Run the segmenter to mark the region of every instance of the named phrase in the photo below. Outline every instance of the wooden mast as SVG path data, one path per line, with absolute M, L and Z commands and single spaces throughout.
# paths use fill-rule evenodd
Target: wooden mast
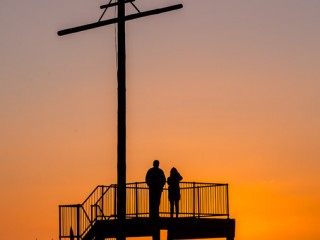
M 120 231 L 119 235 L 118 240 L 122 240 L 125 239 L 125 227 L 124 223 L 126 211 L 126 50 L 125 27 L 125 0 L 118 0 L 118 31 L 117 35 L 118 43 L 118 68 L 117 72 L 118 84 L 118 135 L 117 158 L 117 180 L 118 184 L 117 193 L 117 214 L 120 226 Z

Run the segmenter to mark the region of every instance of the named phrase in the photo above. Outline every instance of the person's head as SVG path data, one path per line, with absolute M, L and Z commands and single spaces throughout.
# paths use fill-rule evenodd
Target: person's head
M 157 168 L 159 167 L 159 161 L 158 160 L 154 160 L 153 162 L 153 166 Z
M 174 166 L 170 171 L 170 174 L 173 174 L 177 172 L 177 170 Z

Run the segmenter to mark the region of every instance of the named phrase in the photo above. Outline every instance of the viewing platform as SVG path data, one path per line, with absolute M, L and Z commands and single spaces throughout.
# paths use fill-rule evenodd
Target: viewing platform
M 229 218 L 229 207 L 228 184 L 185 182 L 180 182 L 181 199 L 179 203 L 179 217 L 170 218 L 170 204 L 168 198 L 168 189 L 166 184 L 162 193 L 159 211 L 159 218 L 156 220 L 149 218 L 149 189 L 146 183 L 142 182 L 126 184 L 126 217 L 121 229 L 117 215 L 117 185 L 113 184 L 109 186 L 97 186 L 82 204 L 68 205 L 59 205 L 59 239 L 96 240 L 102 240 L 108 238 L 116 238 L 125 232 L 125 237 L 134 237 L 151 236 L 155 239 L 158 239 L 160 230 L 167 230 L 167 239 L 223 238 L 229 240 L 233 240 L 235 235 L 235 220 Z

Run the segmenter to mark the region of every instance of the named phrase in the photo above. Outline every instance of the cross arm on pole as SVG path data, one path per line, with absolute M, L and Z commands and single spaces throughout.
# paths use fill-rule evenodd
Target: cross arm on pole
M 98 22 L 88 24 L 72 28 L 62 30 L 57 32 L 58 35 L 61 36 L 70 34 L 87 30 L 107 25 L 113 24 L 119 22 L 119 18 L 113 18 L 111 19 L 110 19 Z M 132 20 L 137 18 L 144 17 L 151 15 L 159 14 L 162 13 L 179 9 L 180 9 L 184 6 L 181 4 L 176 4 L 178 5 L 174 5 L 158 9 L 151 10 L 125 16 L 125 21 Z

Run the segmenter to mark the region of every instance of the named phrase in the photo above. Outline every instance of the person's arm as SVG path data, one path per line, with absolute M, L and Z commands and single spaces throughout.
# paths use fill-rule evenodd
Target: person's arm
M 172 182 L 171 179 L 170 175 L 167 179 L 168 186 L 169 184 L 170 186 Z
M 164 186 L 166 182 L 166 178 L 164 173 L 162 170 L 162 186 Z
M 150 182 L 150 171 L 149 169 L 146 175 L 145 180 L 148 186 L 149 186 Z

